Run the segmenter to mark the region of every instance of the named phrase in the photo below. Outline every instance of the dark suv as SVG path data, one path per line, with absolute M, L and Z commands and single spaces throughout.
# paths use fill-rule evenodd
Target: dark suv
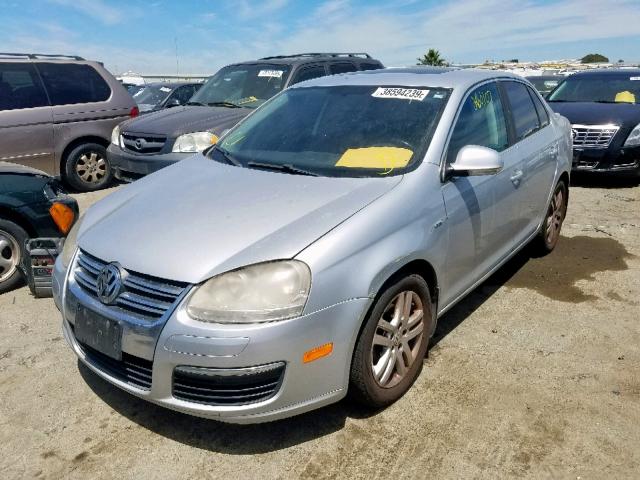
M 606 69 L 575 73 L 567 78 L 548 96 L 547 100 L 554 111 L 568 118 L 572 125 L 573 137 L 573 169 L 586 172 L 602 172 L 640 176 L 640 69 Z
M 126 121 L 114 129 L 112 142 L 107 151 L 109 161 L 115 171 L 116 178 L 127 181 L 132 181 L 190 156 L 216 143 L 221 135 L 256 108 L 283 89 L 293 84 L 328 75 L 383 68 L 382 64 L 365 53 L 308 53 L 286 56 L 275 56 L 226 66 L 210 77 L 186 105 L 148 114 L 137 119 Z
M 106 158 L 106 149 L 114 126 L 126 119 L 138 115 L 138 108 L 126 90 L 99 62 L 87 61 L 78 56 L 0 53 L 0 161 L 6 161 L 36 168 L 52 175 L 60 175 L 67 184 L 79 191 L 87 191 L 99 189 L 110 183 L 111 173 Z

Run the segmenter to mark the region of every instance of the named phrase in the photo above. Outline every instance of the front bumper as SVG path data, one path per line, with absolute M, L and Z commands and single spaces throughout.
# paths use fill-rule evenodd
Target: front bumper
M 572 170 L 578 172 L 609 173 L 624 175 L 640 175 L 640 147 L 620 148 L 611 147 L 606 149 L 582 149 L 574 148 L 573 157 Z
M 107 158 L 116 178 L 122 181 L 131 182 L 194 155 L 194 153 L 174 153 L 174 152 L 149 155 L 131 153 L 111 143 L 107 149 Z
M 208 324 L 192 320 L 182 306 L 189 297 L 190 291 L 181 299 L 179 304 L 160 325 L 147 328 L 141 324 L 119 319 L 123 330 L 122 352 L 152 361 L 150 389 L 140 388 L 111 374 L 89 356 L 75 338 L 73 330 L 77 305 L 81 304 L 108 316 L 108 309 L 83 293 L 72 277 L 67 278 L 58 261 L 54 275 L 54 299 L 63 316 L 63 330 L 65 338 L 80 360 L 99 376 L 133 395 L 170 409 L 201 417 L 234 423 L 254 423 L 275 420 L 304 412 L 338 401 L 346 395 L 352 354 L 359 327 L 370 302 L 368 298 L 351 300 L 287 321 L 242 326 L 234 325 Z M 177 367 L 202 367 L 210 369 L 221 369 L 221 373 L 236 370 L 241 371 L 284 363 L 284 373 L 275 394 L 266 400 L 242 405 L 208 405 L 176 398 L 172 387 Z M 305 365 L 302 360 L 304 352 L 329 342 L 333 342 L 333 351 L 330 355 Z

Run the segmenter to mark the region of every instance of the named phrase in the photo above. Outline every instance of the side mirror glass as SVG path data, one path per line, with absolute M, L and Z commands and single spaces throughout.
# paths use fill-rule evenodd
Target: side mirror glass
M 490 148 L 476 145 L 467 145 L 458 152 L 455 162 L 449 165 L 447 170 L 450 176 L 494 175 L 503 169 L 504 163 L 498 152 Z

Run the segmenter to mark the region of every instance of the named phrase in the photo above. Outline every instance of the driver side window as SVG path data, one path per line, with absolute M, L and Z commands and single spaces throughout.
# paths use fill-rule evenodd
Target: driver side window
M 451 137 L 447 153 L 447 163 L 454 163 L 458 153 L 464 146 L 475 145 L 487 147 L 500 152 L 506 149 L 509 145 L 506 121 L 500 96 L 496 83 L 492 82 L 481 86 L 472 91 L 465 100 L 459 115 Z

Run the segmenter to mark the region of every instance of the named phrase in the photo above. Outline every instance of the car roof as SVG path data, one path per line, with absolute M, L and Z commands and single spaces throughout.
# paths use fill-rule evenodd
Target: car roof
M 171 87 L 175 88 L 186 85 L 198 85 L 198 82 L 173 82 L 166 81 L 162 82 L 149 82 L 139 86 L 142 87 L 151 86 L 158 87 Z
M 358 72 L 354 72 L 322 77 L 297 84 L 290 88 L 317 86 L 363 85 L 398 86 L 414 86 L 452 89 L 453 88 L 468 88 L 482 81 L 501 78 L 505 79 L 524 80 L 523 77 L 507 72 L 482 69 L 464 69 L 444 67 L 396 67 Z
M 614 69 L 596 69 L 585 71 L 577 72 L 569 76 L 571 77 L 596 76 L 608 77 L 609 76 L 640 76 L 640 69 L 635 68 L 625 69 L 619 68 Z
M 365 53 L 305 53 L 303 54 L 273 56 L 261 58 L 256 60 L 240 62 L 229 65 L 258 64 L 287 65 L 295 65 L 309 63 L 332 61 L 334 62 L 347 61 L 351 61 L 367 63 L 382 63 L 378 60 L 373 58 Z

